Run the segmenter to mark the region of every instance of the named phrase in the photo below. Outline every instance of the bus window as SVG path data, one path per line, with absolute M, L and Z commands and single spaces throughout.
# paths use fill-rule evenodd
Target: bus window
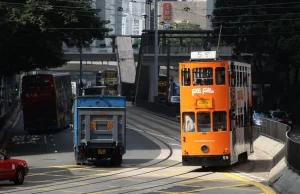
M 225 131 L 227 130 L 226 123 L 226 112 L 224 111 L 215 111 L 213 114 L 213 130 L 216 131 Z
M 194 86 L 203 85 L 213 85 L 213 69 L 211 68 L 194 68 L 193 71 L 193 82 Z
M 195 130 L 195 116 L 194 112 L 184 112 L 183 115 L 183 131 L 186 132 L 194 132 Z
M 216 85 L 225 85 L 225 68 L 223 67 L 217 67 L 216 70 Z
M 190 80 L 191 82 L 190 75 L 190 69 L 188 68 L 183 68 L 181 72 L 181 78 L 182 86 L 190 86 Z
M 197 113 L 198 128 L 198 132 L 209 132 L 211 130 L 210 123 L 211 123 L 210 120 L 210 113 L 208 112 L 199 112 L 201 113 Z

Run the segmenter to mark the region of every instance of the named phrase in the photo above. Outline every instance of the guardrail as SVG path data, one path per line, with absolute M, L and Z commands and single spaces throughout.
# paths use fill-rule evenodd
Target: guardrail
M 185 54 L 189 55 L 193 51 L 204 51 L 203 47 L 187 46 L 171 46 L 170 51 L 171 55 L 176 55 Z M 115 53 L 112 47 L 100 48 L 101 47 L 91 46 L 90 47 L 82 49 L 82 53 L 85 54 L 108 54 Z M 232 47 L 226 46 L 222 46 L 218 49 L 220 49 L 220 55 L 225 56 L 231 56 L 233 51 Z M 79 54 L 79 48 L 73 47 L 69 47 L 63 46 L 63 50 L 65 54 Z M 144 46 L 143 49 L 143 53 L 146 54 L 154 54 L 154 46 Z M 166 46 L 159 46 L 158 48 L 159 52 L 157 53 L 162 54 L 167 54 L 168 47 Z M 139 48 L 133 48 L 133 52 L 134 54 L 138 54 L 139 52 Z M 211 50 L 215 50 L 218 48 L 216 47 L 212 47 Z
M 196 46 L 198 47 L 192 46 L 171 46 L 170 49 L 170 54 L 180 55 L 181 54 L 185 54 L 190 55 L 191 52 L 196 51 L 204 51 L 204 48 L 201 46 Z M 220 49 L 220 55 L 225 56 L 231 56 L 233 51 L 232 47 L 226 46 L 222 46 L 218 49 Z M 143 53 L 146 54 L 154 54 L 154 46 L 144 46 L 143 49 Z M 168 47 L 166 46 L 159 46 L 158 53 L 161 54 L 167 54 Z M 217 47 L 211 47 L 211 49 L 212 51 L 217 50 Z
M 256 128 L 255 133 L 258 134 L 262 134 L 274 139 L 275 139 L 285 144 L 285 148 L 281 152 L 276 155 L 274 159 L 276 164 L 278 162 L 285 156 L 286 161 L 288 166 L 295 171 L 299 172 L 300 174 L 300 143 L 292 139 L 291 136 L 294 132 L 295 131 L 291 129 L 291 127 L 285 124 L 269 119 L 263 119 L 262 126 L 263 127 Z M 300 130 L 298 133 L 299 133 L 300 136 Z
M 287 133 L 286 138 L 287 136 L 286 145 L 286 160 L 289 167 L 295 171 L 298 171 L 296 172 L 300 173 L 300 144 L 292 139 L 291 138 L 290 136 L 293 131 L 289 130 Z

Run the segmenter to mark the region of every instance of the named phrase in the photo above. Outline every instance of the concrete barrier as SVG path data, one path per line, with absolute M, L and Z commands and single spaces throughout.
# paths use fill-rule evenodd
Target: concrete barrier
M 300 176 L 287 166 L 286 160 L 284 156 L 285 146 L 283 143 L 269 137 L 262 135 L 261 135 L 255 140 L 254 145 L 255 149 L 259 149 L 267 154 L 272 158 L 273 158 L 272 167 L 269 173 L 268 174 L 268 182 L 269 186 L 270 186 L 279 193 L 282 194 L 296 194 L 300 193 Z
M 270 172 L 269 185 L 273 187 L 278 193 L 283 194 L 296 194 L 300 193 L 300 176 L 287 166 L 287 164 L 285 158 L 283 158 Z

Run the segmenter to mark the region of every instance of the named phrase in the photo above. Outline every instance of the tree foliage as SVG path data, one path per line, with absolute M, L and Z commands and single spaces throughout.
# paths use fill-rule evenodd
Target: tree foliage
M 296 3 L 291 0 L 259 0 L 261 1 L 253 0 L 246 1 L 234 0 L 216 0 L 215 7 L 216 8 L 213 12 L 213 26 L 216 33 L 219 33 L 220 27 L 222 23 L 222 40 L 229 44 L 235 45 L 235 51 L 237 55 L 242 52 L 253 54 L 255 59 L 259 59 L 264 53 L 286 65 L 290 63 L 297 63 L 299 54 L 296 49 L 299 41 L 297 38 L 300 30 L 299 10 L 300 6 L 300 2 Z
M 260 83 L 263 84 L 262 78 L 262 74 L 263 69 L 261 63 L 263 57 L 267 57 L 267 63 L 273 66 L 278 74 L 273 74 L 279 78 L 279 72 L 286 72 L 286 80 L 285 84 L 278 78 L 280 86 L 276 85 L 277 94 L 272 94 L 273 98 L 277 95 L 278 97 L 282 98 L 281 94 L 289 94 L 290 92 L 284 92 L 281 90 L 289 88 L 290 80 L 290 75 L 289 73 L 293 66 L 294 74 L 294 83 L 298 83 L 298 73 L 300 66 L 300 53 L 299 49 L 300 43 L 300 15 L 299 11 L 300 5 L 300 1 L 286 0 L 250 0 L 246 1 L 236 0 L 216 0 L 215 5 L 215 9 L 213 13 L 212 25 L 216 34 L 219 33 L 220 27 L 222 24 L 222 40 L 229 44 L 233 44 L 235 48 L 235 53 L 238 57 L 240 53 L 248 53 L 253 54 L 253 66 L 256 70 Z M 293 102 L 296 100 L 289 97 L 284 102 Z M 273 100 L 264 96 L 265 102 Z
M 91 9 L 91 0 L 64 1 L 58 0 L 8 0 L 10 1 L 0 3 L 0 50 L 1 68 L 0 73 L 4 75 L 10 75 L 24 71 L 30 71 L 37 68 L 44 69 L 59 67 L 66 63 L 62 48 L 63 43 L 69 46 L 81 46 L 86 47 L 95 39 L 102 39 L 111 30 L 104 27 L 108 22 L 100 19 L 98 15 L 99 10 Z

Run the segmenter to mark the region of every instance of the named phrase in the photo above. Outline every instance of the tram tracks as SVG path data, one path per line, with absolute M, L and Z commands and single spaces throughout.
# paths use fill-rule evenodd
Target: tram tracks
M 73 189 L 78 187 L 82 187 L 83 185 L 74 186 L 75 183 L 79 183 L 85 181 L 90 181 L 90 183 L 85 184 L 84 186 L 88 186 L 115 181 L 121 180 L 123 179 L 135 177 L 143 175 L 152 174 L 159 171 L 163 171 L 167 169 L 175 167 L 181 164 L 181 162 L 172 162 L 172 164 L 167 164 L 167 166 L 152 170 L 147 170 L 151 168 L 156 167 L 165 162 L 173 155 L 173 150 L 170 145 L 165 142 L 156 136 L 148 132 L 147 129 L 143 129 L 137 128 L 139 130 L 155 139 L 163 144 L 167 147 L 170 152 L 168 156 L 161 160 L 153 163 L 149 165 L 138 167 L 135 169 L 131 169 L 120 172 L 113 173 L 97 177 L 87 178 L 81 178 L 74 180 L 69 181 L 65 181 L 58 183 L 41 185 L 43 186 L 24 187 L 21 189 L 16 189 L 5 191 L 5 193 L 14 193 L 16 192 L 21 193 L 25 192 L 26 193 L 42 193 L 53 192 L 66 189 Z M 129 123 L 133 124 L 136 123 L 136 119 L 128 118 Z M 178 138 L 168 137 L 177 142 L 179 142 Z M 189 173 L 190 171 L 179 174 L 177 176 L 183 175 Z M 161 180 L 169 178 L 168 177 L 161 179 Z M 116 178 L 115 176 L 121 176 Z M 103 178 L 105 180 L 99 180 Z M 137 184 L 143 184 L 142 182 Z M 144 173 L 143 170 L 146 170 Z M 127 175 L 130 174 L 132 175 Z

